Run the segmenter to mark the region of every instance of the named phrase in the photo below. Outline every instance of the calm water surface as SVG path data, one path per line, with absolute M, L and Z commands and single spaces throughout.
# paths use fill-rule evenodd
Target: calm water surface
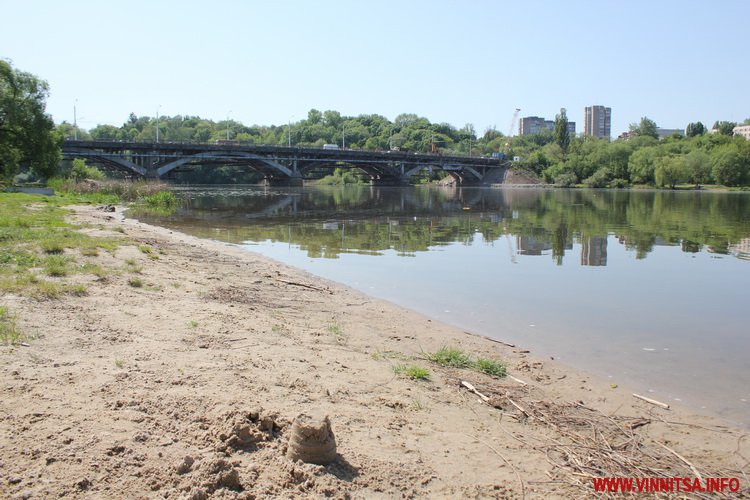
M 190 206 L 169 217 L 140 215 L 139 219 L 203 237 L 241 244 L 248 249 L 405 306 L 460 327 L 524 347 L 635 388 L 665 402 L 677 401 L 750 427 L 750 300 L 750 193 L 596 191 L 524 189 L 367 188 L 193 188 L 184 190 Z

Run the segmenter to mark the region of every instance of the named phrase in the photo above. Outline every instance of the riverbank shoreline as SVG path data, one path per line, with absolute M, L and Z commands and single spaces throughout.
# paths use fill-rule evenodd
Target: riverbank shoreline
M 476 335 L 228 244 L 202 239 L 125 218 L 119 206 L 115 213 L 75 206 L 70 219 L 92 236 L 112 237 L 124 234 L 128 242 L 113 253 L 76 257 L 127 271 L 87 282 L 88 295 L 47 302 L 7 295 L 3 300 L 17 313 L 19 326 L 36 337 L 21 347 L 3 347 L 3 420 L 0 496 L 138 496 L 180 498 L 278 496 L 391 497 L 395 496 L 568 497 L 594 495 L 590 476 L 632 476 L 635 470 L 656 471 L 657 464 L 674 477 L 715 476 L 741 477 L 744 490 L 748 451 L 742 430 L 680 407 L 666 409 L 633 397 L 631 391 L 525 350 Z M 338 446 L 338 459 L 327 467 L 291 462 L 284 454 L 290 421 L 304 411 L 329 414 Z M 454 346 L 473 356 L 502 360 L 507 364 L 509 377 L 499 379 L 467 369 L 439 367 L 424 358 L 444 346 Z M 399 367 L 413 365 L 429 370 L 431 381 L 413 380 L 397 372 Z

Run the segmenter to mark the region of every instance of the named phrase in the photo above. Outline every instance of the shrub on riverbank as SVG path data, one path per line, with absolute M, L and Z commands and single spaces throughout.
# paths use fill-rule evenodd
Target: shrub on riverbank
M 98 180 L 88 179 L 77 181 L 73 179 L 51 179 L 47 184 L 57 192 L 65 194 L 88 195 L 94 197 L 103 195 L 112 197 L 116 200 L 108 203 L 116 203 L 121 201 L 130 202 L 137 201 L 164 192 L 169 192 L 169 186 L 162 182 L 118 180 Z

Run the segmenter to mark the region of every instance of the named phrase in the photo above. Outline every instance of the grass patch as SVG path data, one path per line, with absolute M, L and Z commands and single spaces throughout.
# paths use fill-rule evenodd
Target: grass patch
M 199 325 L 199 323 L 198 322 L 194 320 L 190 320 L 188 323 L 188 327 L 194 329 L 198 327 Z
M 469 368 L 496 377 L 504 377 L 507 373 L 506 365 L 500 361 L 488 358 L 482 358 L 474 359 L 464 351 L 455 347 L 443 347 L 435 352 L 426 354 L 426 359 L 441 366 L 457 368 Z
M 473 362 L 469 355 L 459 348 L 445 346 L 435 352 L 427 354 L 427 359 L 430 361 L 442 366 L 461 368 L 467 368 L 472 366 Z
M 120 359 L 116 359 L 115 361 L 115 365 L 116 367 L 121 369 L 122 368 L 126 365 L 125 364 L 124 360 Z
M 424 368 L 414 365 L 409 365 L 399 364 L 401 365 L 396 365 L 393 369 L 396 374 L 403 375 L 413 380 L 431 381 L 430 371 Z
M 69 271 L 70 258 L 63 255 L 50 255 L 44 259 L 44 271 L 48 276 L 59 277 L 67 276 Z
M 93 271 L 82 266 L 76 266 L 74 255 L 97 256 L 100 250 L 114 251 L 124 241 L 119 238 L 108 238 L 96 237 L 79 232 L 79 227 L 65 222 L 65 216 L 70 212 L 63 206 L 72 203 L 66 196 L 43 196 L 18 193 L 0 193 L 0 292 L 23 295 L 39 299 L 54 299 L 66 294 L 78 295 L 86 293 L 85 286 L 67 284 L 63 282 L 52 283 L 37 278 L 36 271 L 55 278 L 64 278 L 75 273 Z M 103 274 L 101 268 L 94 268 L 93 272 Z
M 101 265 L 97 264 L 87 263 L 81 266 L 81 271 L 86 272 L 84 273 L 92 274 L 98 278 L 105 278 L 108 274 Z
M 134 288 L 141 288 L 145 285 L 142 279 L 137 277 L 133 277 L 128 279 L 128 285 Z
M 16 326 L 15 316 L 11 315 L 7 307 L 5 306 L 0 306 L 0 342 L 7 345 L 16 345 L 24 341 L 26 337 Z
M 81 254 L 85 256 L 93 257 L 99 255 L 99 251 L 97 247 L 95 246 L 87 246 L 89 247 L 84 247 L 80 249 Z
M 505 377 L 507 373 L 505 364 L 499 361 L 493 359 L 485 358 L 478 358 L 475 363 L 475 368 L 476 370 L 489 375 L 497 377 Z
M 138 264 L 138 263 L 135 259 L 129 258 L 125 260 L 125 263 L 127 267 L 127 271 L 132 273 L 139 274 L 142 272 L 142 266 Z
M 64 252 L 64 247 L 62 243 L 58 241 L 50 240 L 43 240 L 40 244 L 42 251 L 47 254 L 60 254 Z

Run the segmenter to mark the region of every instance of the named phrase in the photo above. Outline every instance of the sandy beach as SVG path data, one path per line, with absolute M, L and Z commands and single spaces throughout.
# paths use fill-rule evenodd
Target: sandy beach
M 742 489 L 730 496 L 748 495 L 747 470 L 750 445 L 745 432 L 718 419 L 673 406 L 668 409 L 632 396 L 633 391 L 513 346 L 472 335 L 419 314 L 227 244 L 200 239 L 123 217 L 121 206 L 113 213 L 80 205 L 69 218 L 92 236 L 125 237 L 128 242 L 112 253 L 76 256 L 76 261 L 121 270 L 101 278 L 84 274 L 67 278 L 87 284 L 87 295 L 44 301 L 6 294 L 2 301 L 18 314 L 18 326 L 31 337 L 23 346 L 1 346 L 2 384 L 0 447 L 0 498 L 259 498 L 265 497 L 402 498 L 578 498 L 595 496 L 592 477 L 737 477 Z M 299 414 L 329 417 L 336 444 L 336 458 L 326 466 L 288 458 L 292 423 Z M 504 360 L 509 376 L 499 379 L 470 369 L 438 366 L 425 356 L 445 346 L 458 347 L 472 356 Z M 429 369 L 430 380 L 413 380 L 397 369 L 408 364 Z M 715 497 L 717 493 L 700 493 L 694 497 Z M 501 339 L 503 325 L 495 326 Z

